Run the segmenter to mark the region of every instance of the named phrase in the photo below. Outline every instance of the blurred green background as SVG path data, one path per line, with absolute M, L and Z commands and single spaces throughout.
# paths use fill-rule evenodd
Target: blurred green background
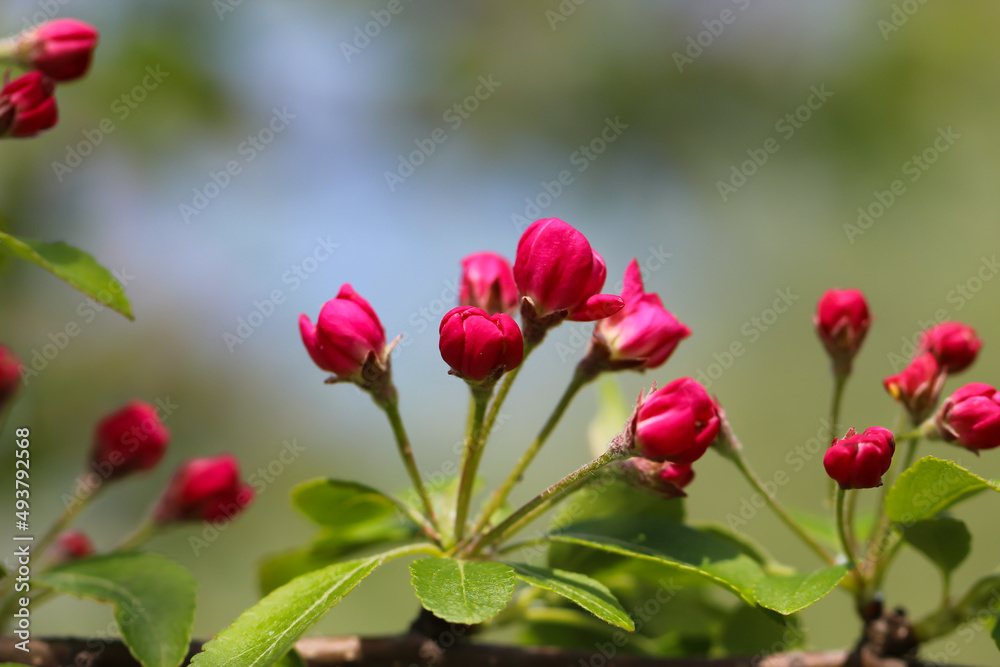
M 175 437 L 165 465 L 146 478 L 123 481 L 84 515 L 81 525 L 107 548 L 138 520 L 181 459 L 233 451 L 249 473 L 274 463 L 285 441 L 296 440 L 305 453 L 275 474 L 251 511 L 196 555 L 188 543 L 203 527 L 185 526 L 151 545 L 191 567 L 201 583 L 196 635 L 214 634 L 255 600 L 254 565 L 265 554 L 302 543 L 312 530 L 285 502 L 291 485 L 323 473 L 392 489 L 406 484 L 385 423 L 366 396 L 349 387 L 328 387 L 301 347 L 295 319 L 317 311 L 348 280 L 376 307 L 390 335 L 405 334 L 393 365 L 420 464 L 430 473 L 452 458 L 463 428 L 466 388 L 446 374 L 436 348 L 436 325 L 455 300 L 459 258 L 489 248 L 512 257 L 520 231 L 535 217 L 559 216 L 583 231 L 607 261 L 611 291 L 633 255 L 647 268 L 647 284 L 694 332 L 666 366 L 646 376 L 620 375 L 625 394 L 684 375 L 707 374 L 764 479 L 783 469 L 792 479 L 778 494 L 786 504 L 820 512 L 826 481 L 818 455 L 799 472 L 785 457 L 820 431 L 830 395 L 827 362 L 809 320 L 816 300 L 826 287 L 861 287 L 877 318 L 848 387 L 843 421 L 858 428 L 895 422 L 896 409 L 880 379 L 899 369 L 907 343 L 934 318 L 958 319 L 976 327 L 986 343 L 977 365 L 945 390 L 970 380 L 1000 381 L 999 187 L 1000 7 L 995 2 L 765 2 L 761 0 L 609 3 L 563 0 L 502 2 L 159 2 L 7 1 L 0 10 L 4 34 L 54 17 L 76 17 L 98 25 L 103 38 L 89 79 L 59 88 L 60 125 L 37 140 L 4 143 L 0 167 L 0 207 L 17 235 L 78 244 L 121 273 L 137 322 L 92 309 L 83 296 L 32 266 L 7 263 L 0 278 L 0 338 L 37 369 L 8 422 L 2 452 L 10 471 L 13 427 L 32 427 L 36 525 L 52 514 L 85 460 L 94 421 L 131 397 L 178 404 L 167 422 Z M 498 481 L 543 422 L 582 351 L 589 327 L 567 324 L 554 332 L 521 376 L 482 468 Z M 400 563 L 379 571 L 322 622 L 322 633 L 399 632 L 418 611 Z M 587 459 L 585 430 L 596 400 L 591 390 L 579 398 L 517 493 L 522 500 Z M 698 464 L 688 509 L 695 519 L 724 521 L 750 493 L 735 471 L 711 453 Z M 974 554 L 955 578 L 956 591 L 997 566 L 996 496 L 983 496 L 958 509 L 974 530 Z M 907 551 L 888 582 L 888 601 L 921 616 L 938 601 L 938 578 L 927 563 Z M 837 594 L 802 614 L 814 647 L 847 646 L 857 633 L 847 596 Z M 37 612 L 36 633 L 86 634 L 108 626 L 110 610 L 66 599 Z M 743 528 L 789 564 L 811 568 L 813 559 L 770 514 L 760 512 Z M 951 457 L 987 477 L 1000 477 L 1000 453 L 973 456 L 938 444 L 921 450 Z M 960 663 L 996 664 L 987 631 L 958 641 Z M 786 313 L 770 316 L 777 291 L 792 295 Z M 260 323 L 236 345 L 241 318 Z M 73 321 L 81 333 L 67 341 L 59 335 Z M 0 493 L 12 498 L 10 478 L 3 478 Z M 66 343 L 46 360 L 43 347 Z M 725 356 L 736 341 L 745 353 Z

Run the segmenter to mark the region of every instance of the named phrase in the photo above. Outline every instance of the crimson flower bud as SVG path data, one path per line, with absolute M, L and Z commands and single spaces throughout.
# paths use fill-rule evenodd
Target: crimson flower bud
M 637 260 L 633 259 L 625 271 L 622 294 L 625 306 L 618 312 L 596 323 L 595 333 L 609 349 L 611 360 L 631 359 L 643 361 L 639 368 L 646 369 L 656 368 L 665 363 L 681 341 L 692 333 L 689 329 L 663 307 L 661 299 L 656 293 L 645 293 L 640 269 Z
M 635 457 L 616 463 L 626 483 L 665 498 L 675 498 L 687 496 L 683 489 L 694 479 L 694 472 L 690 464 L 674 464 L 667 462 L 658 462 L 639 457 Z
M 636 455 L 656 461 L 668 461 L 678 464 L 690 464 L 700 458 L 716 438 L 721 427 L 718 406 L 702 385 L 690 378 L 678 378 L 639 401 L 634 447 Z
M 814 321 L 818 333 L 828 353 L 833 360 L 838 373 L 846 373 L 850 371 L 851 361 L 858 351 L 871 324 L 871 318 L 865 298 L 859 290 L 849 289 L 845 290 L 830 290 L 824 293 L 817 305 L 817 310 Z
M 153 519 L 160 524 L 185 521 L 232 519 L 244 510 L 254 498 L 254 489 L 241 481 L 238 462 L 231 454 L 214 457 L 193 459 L 183 463 L 175 473 L 153 511 Z
M 54 564 L 63 563 L 88 557 L 94 553 L 94 547 L 88 536 L 80 531 L 70 530 L 59 534 L 48 553 Z
M 18 39 L 18 58 L 25 67 L 37 70 L 54 80 L 62 82 L 74 80 L 83 76 L 89 68 L 99 38 L 98 31 L 92 26 L 76 19 L 58 19 L 41 24 L 36 28 L 23 33 Z
M 1000 446 L 1000 393 L 993 386 L 982 383 L 970 383 L 956 390 L 946 401 L 936 416 L 936 423 L 943 439 L 950 442 L 956 441 L 961 445 L 973 451 L 991 449 Z
M 96 427 L 91 456 L 91 466 L 106 480 L 116 479 L 131 473 L 150 469 L 156 466 L 162 458 L 169 443 L 170 433 L 160 420 L 156 408 L 148 403 L 133 400 L 119 410 L 103 418 Z
M 17 138 L 32 137 L 56 125 L 58 118 L 58 110 L 53 94 L 55 82 L 38 71 L 31 71 L 8 83 L 0 91 L 0 137 L 13 137 Z
M 336 297 L 323 306 L 316 324 L 312 323 L 308 316 L 301 314 L 299 322 L 302 340 L 311 358 L 317 366 L 344 379 L 356 379 L 371 356 L 380 361 L 385 354 L 386 340 L 385 331 L 377 315 L 368 302 L 354 291 L 350 284 L 344 283 Z
M 446 313 L 439 327 L 440 337 L 439 346 L 442 357 L 452 369 L 452 373 L 468 381 L 478 383 L 488 380 L 494 381 L 502 374 L 517 367 L 523 360 L 523 340 L 521 332 L 513 318 L 504 313 L 490 315 L 481 309 L 469 306 L 459 306 Z
M 946 378 L 946 374 L 932 354 L 924 353 L 917 357 L 901 372 L 883 379 L 885 388 L 895 399 L 904 405 L 915 423 L 925 418 L 937 403 L 940 392 Z
M 872 427 L 859 434 L 853 428 L 849 430 L 843 439 L 835 441 L 825 453 L 823 463 L 828 475 L 839 484 L 842 489 L 863 488 L 874 488 L 882 485 L 881 478 L 889 469 L 895 448 L 895 443 L 891 431 L 880 427 Z
M 460 305 L 478 307 L 490 314 L 502 312 L 513 313 L 517 308 L 519 300 L 518 290 L 510 263 L 503 257 L 493 252 L 480 252 L 469 255 L 462 260 L 462 273 L 460 293 Z
M 927 352 L 933 355 L 948 374 L 958 373 L 968 368 L 975 360 L 982 345 L 982 341 L 978 338 L 974 329 L 967 325 L 956 322 L 944 322 L 933 327 L 926 331 L 922 337 L 919 348 L 921 353 Z
M 23 367 L 20 361 L 7 347 L 0 345 L 0 413 L 15 396 L 20 386 L 21 378 L 21 372 Z
M 536 318 L 563 311 L 562 317 L 575 321 L 593 321 L 607 317 L 622 309 L 623 303 L 621 297 L 599 293 L 606 279 L 606 268 L 603 258 L 592 249 L 584 235 L 560 219 L 550 218 L 536 221 L 527 228 L 519 240 L 513 272 L 521 296 L 529 298 Z

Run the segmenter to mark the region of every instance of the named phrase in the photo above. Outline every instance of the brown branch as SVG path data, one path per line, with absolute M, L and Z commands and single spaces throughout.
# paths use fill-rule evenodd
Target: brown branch
M 931 667 L 929 663 L 877 657 L 866 653 L 852 656 L 848 651 L 782 653 L 760 658 L 661 658 L 627 655 L 606 656 L 602 653 L 537 647 L 525 647 L 463 643 L 444 649 L 417 633 L 379 638 L 343 637 L 302 639 L 295 645 L 309 667 L 492 667 L 584 667 L 588 665 L 608 667 Z M 15 649 L 14 639 L 3 636 L 0 640 L 0 661 L 28 664 L 38 667 L 140 667 L 120 641 L 51 638 L 31 641 L 28 653 Z M 192 642 L 188 659 L 200 650 L 203 642 Z

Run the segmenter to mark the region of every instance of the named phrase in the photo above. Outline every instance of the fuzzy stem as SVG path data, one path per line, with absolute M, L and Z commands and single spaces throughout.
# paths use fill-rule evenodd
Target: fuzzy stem
M 580 488 L 587 482 L 593 480 L 593 473 L 611 463 L 629 457 L 624 447 L 612 444 L 605 453 L 549 487 L 513 513 L 502 522 L 470 545 L 468 549 L 470 554 L 475 554 L 491 544 L 512 535 L 529 523 L 542 512 L 567 494 Z
M 487 505 L 482 511 L 476 522 L 472 532 L 477 535 L 488 525 L 493 516 L 503 505 L 513 488 L 521 479 L 523 474 L 538 454 L 558 424 L 565 412 L 580 389 L 596 377 L 596 375 L 585 373 L 578 367 L 560 400 L 544 425 L 528 449 L 522 456 L 504 482 L 492 495 Z
M 740 450 L 734 449 L 732 454 L 728 456 L 736 465 L 740 471 L 749 482 L 761 495 L 779 519 L 807 545 L 813 552 L 830 565 L 836 565 L 834 557 L 794 519 L 780 503 L 766 491 L 761 481 L 749 466 Z
M 485 447 L 484 428 L 484 420 L 493 386 L 486 387 L 470 385 L 472 400 L 470 407 L 471 416 L 467 430 L 456 503 L 456 511 L 454 527 L 454 538 L 456 543 L 461 542 L 464 536 L 472 493 L 479 464 Z
M 373 394 L 373 398 L 378 406 L 385 412 L 396 440 L 398 450 L 411 481 L 423 504 L 426 515 L 439 534 L 440 528 L 430 496 L 421 478 L 411 445 L 398 408 L 398 399 L 394 390 L 388 396 L 380 397 Z

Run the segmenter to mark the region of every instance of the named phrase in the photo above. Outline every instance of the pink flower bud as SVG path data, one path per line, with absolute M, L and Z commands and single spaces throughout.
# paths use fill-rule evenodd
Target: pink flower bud
M 814 321 L 818 333 L 828 353 L 834 361 L 839 372 L 849 372 L 851 361 L 858 351 L 871 324 L 871 318 L 865 298 L 860 291 L 853 289 L 845 290 L 828 290 L 819 300 Z
M 31 71 L 8 83 L 0 91 L 0 137 L 13 137 L 17 138 L 32 137 L 56 125 L 58 118 L 57 106 L 53 93 L 56 83 L 38 71 Z
M 490 315 L 481 309 L 469 306 L 459 306 L 446 313 L 439 327 L 440 337 L 439 347 L 442 357 L 456 375 L 472 382 L 482 382 L 488 379 L 495 381 L 501 374 L 517 367 L 523 360 L 523 342 L 522 335 L 515 321 L 507 314 Z
M 690 464 L 700 458 L 718 435 L 720 427 L 718 406 L 702 385 L 690 378 L 679 378 L 641 399 L 638 410 L 635 441 L 635 454 L 655 461 L 668 461 L 678 464 Z
M 355 292 L 350 284 L 344 283 L 335 299 L 329 301 L 322 307 L 316 326 L 304 314 L 300 316 L 299 324 L 303 342 L 310 356 L 317 366 L 342 378 L 357 377 L 370 355 L 380 360 L 384 355 L 386 343 L 385 331 L 377 315 L 368 302 Z
M 694 472 L 690 464 L 674 464 L 667 462 L 658 462 L 639 457 L 634 457 L 617 463 L 624 480 L 631 485 L 665 498 L 675 498 L 687 496 L 683 489 L 694 479 Z
M 973 451 L 991 449 L 1000 446 L 1000 393 L 993 386 L 982 383 L 969 383 L 960 388 L 947 398 L 935 419 L 942 437 L 949 442 L 957 441 L 961 445 Z
M 20 361 L 7 347 L 0 345 L 0 413 L 14 397 L 19 389 L 21 381 L 21 372 L 23 367 Z
M 510 264 L 504 257 L 492 252 L 480 252 L 469 255 L 462 260 L 462 273 L 460 293 L 460 305 L 480 308 L 490 314 L 502 312 L 511 313 L 516 311 L 519 301 L 518 291 Z
M 519 240 L 513 272 L 520 294 L 531 300 L 537 318 L 558 311 L 565 311 L 568 319 L 576 321 L 593 321 L 607 317 L 622 309 L 624 301 L 618 296 L 598 293 L 604 285 L 606 274 L 605 261 L 593 250 L 584 235 L 560 219 L 550 218 L 535 221 L 525 231 Z
M 595 332 L 611 350 L 611 360 L 630 359 L 643 360 L 641 368 L 646 369 L 656 368 L 665 363 L 681 341 L 691 334 L 690 330 L 663 307 L 660 297 L 654 293 L 645 293 L 638 261 L 633 258 L 625 273 L 622 294 L 625 306 L 617 313 L 596 323 Z
M 837 441 L 826 451 L 823 462 L 828 475 L 844 489 L 861 488 L 874 488 L 882 485 L 881 478 L 889 469 L 895 448 L 895 443 L 891 431 L 880 427 L 872 427 L 859 434 L 852 428 L 847 433 L 845 438 Z
M 975 360 L 982 345 L 981 341 L 972 327 L 958 322 L 945 322 L 931 328 L 922 335 L 919 349 L 921 353 L 928 352 L 933 355 L 944 369 L 950 374 L 958 373 L 968 368 Z
M 914 422 L 918 422 L 928 415 L 937 403 L 940 392 L 946 378 L 946 374 L 933 355 L 926 353 L 917 357 L 901 372 L 884 379 L 884 386 L 894 399 L 902 403 L 910 414 Z
M 254 497 L 254 489 L 240 480 L 239 464 L 232 455 L 221 455 L 216 457 L 192 459 L 181 465 L 172 478 L 153 512 L 154 520 L 161 524 L 184 521 L 231 519 L 238 515 L 250 504 Z
M 88 557 L 94 553 L 94 547 L 87 535 L 81 531 L 69 530 L 60 534 L 47 554 L 54 564 L 63 563 Z
M 24 66 L 41 72 L 50 78 L 61 82 L 70 81 L 81 77 L 88 71 L 99 36 L 97 30 L 87 23 L 73 19 L 58 19 L 41 24 L 36 28 L 23 33 L 18 40 L 19 59 Z
M 91 464 L 95 471 L 107 480 L 116 479 L 131 473 L 150 469 L 156 466 L 162 458 L 169 443 L 170 433 L 160 420 L 155 406 L 138 401 L 132 401 L 119 410 L 103 418 L 96 427 L 91 456 Z

